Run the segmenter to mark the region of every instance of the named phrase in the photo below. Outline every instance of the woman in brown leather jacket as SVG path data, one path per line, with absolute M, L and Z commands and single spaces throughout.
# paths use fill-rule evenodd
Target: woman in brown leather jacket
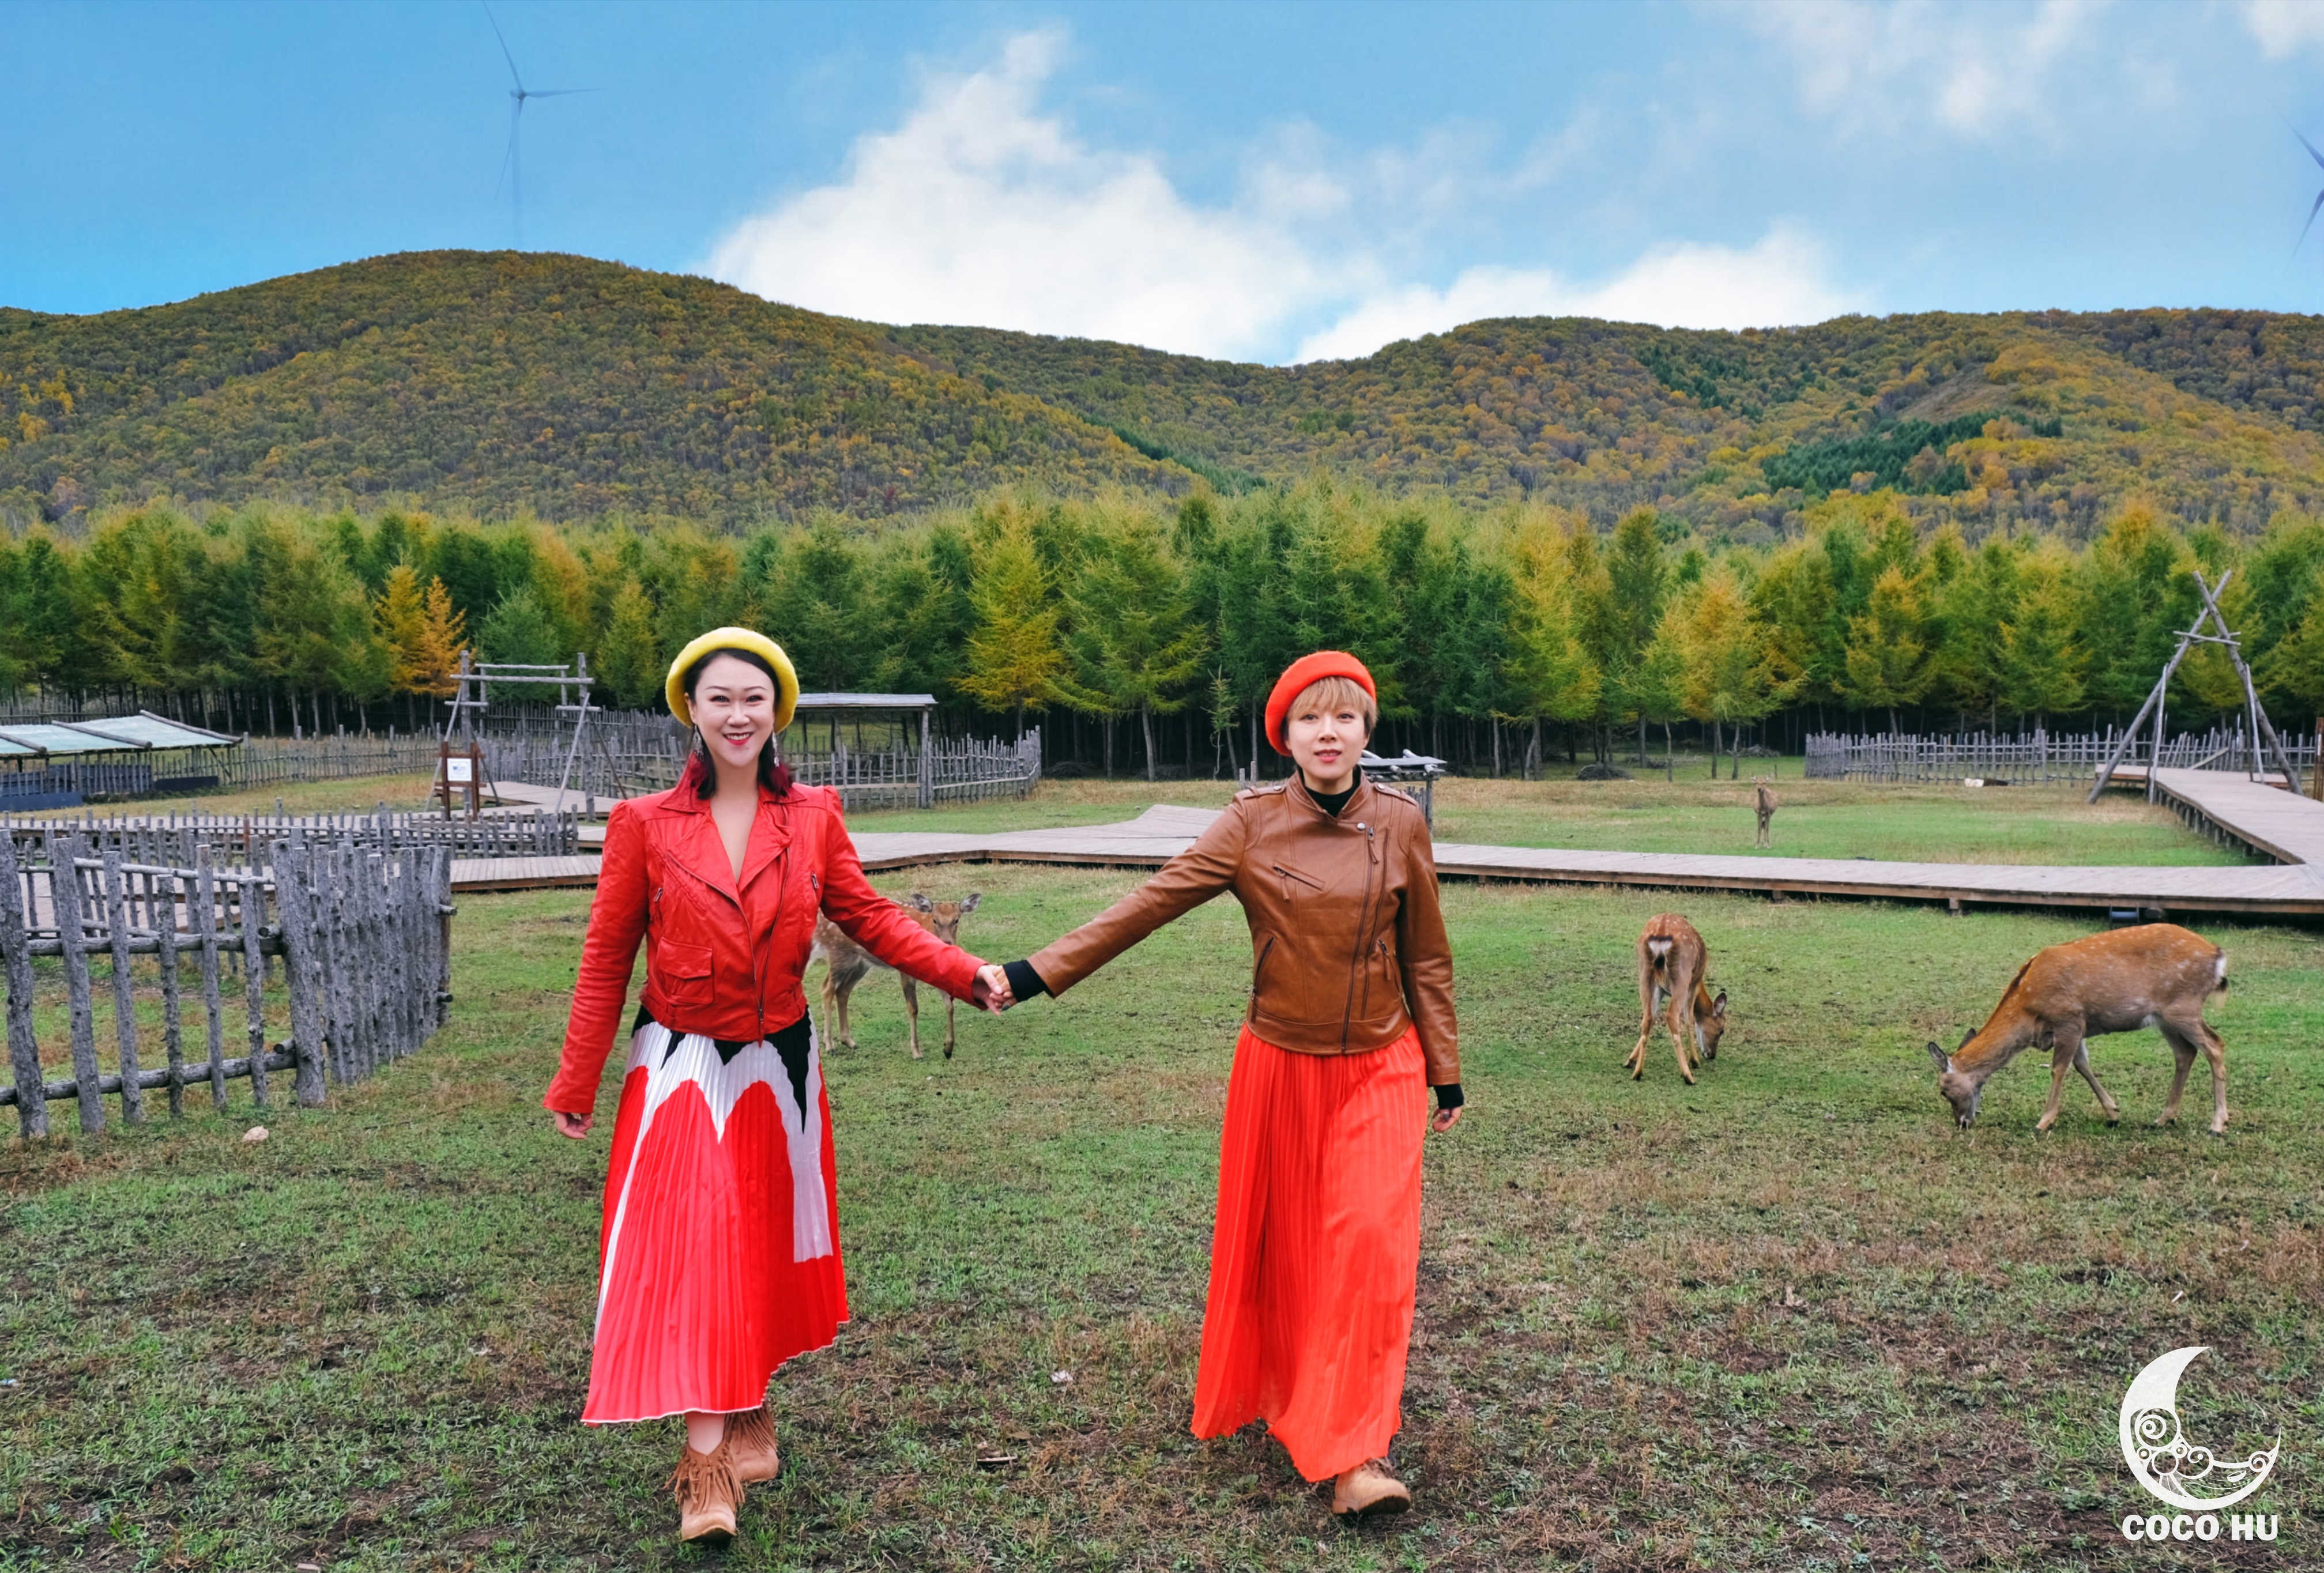
M 1397 1429 L 1418 1264 L 1423 1126 L 1449 1130 L 1462 1108 L 1450 962 L 1426 822 L 1409 798 L 1363 781 L 1358 761 L 1378 716 L 1371 675 L 1352 655 L 1325 650 L 1297 661 L 1277 684 L 1267 709 L 1268 740 L 1299 766 L 1293 780 L 1242 792 L 1190 848 L 1104 914 L 1006 970 L 1012 998 L 1062 992 L 1155 929 L 1226 889 L 1245 906 L 1255 952 L 1250 1007 L 1237 1045 L 1222 1133 L 1221 1182 L 1192 1430 L 1208 1439 L 1263 1418 L 1307 1479 L 1335 1478 L 1335 1513 L 1402 1512 L 1411 1498 L 1384 1457 Z M 1426 1085 L 1438 1089 L 1433 1121 L 1425 1107 Z

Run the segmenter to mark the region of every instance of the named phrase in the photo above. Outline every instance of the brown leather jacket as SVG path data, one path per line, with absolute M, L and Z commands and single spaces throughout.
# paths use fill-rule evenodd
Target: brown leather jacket
M 1353 1053 L 1380 1048 L 1416 1024 L 1432 1086 L 1460 1081 L 1449 944 L 1442 919 L 1429 832 L 1417 805 L 1402 794 L 1364 782 L 1335 818 L 1324 813 L 1296 776 L 1286 782 L 1241 792 L 1192 846 L 1109 910 L 1028 958 L 1051 993 L 1058 995 L 1157 928 L 1227 889 L 1245 906 L 1255 954 L 1248 1025 L 1256 1035 L 1286 1050 L 1319 1054 Z

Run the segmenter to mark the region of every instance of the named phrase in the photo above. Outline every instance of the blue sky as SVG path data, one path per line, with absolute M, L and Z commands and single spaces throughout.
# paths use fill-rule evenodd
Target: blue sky
M 2294 253 L 2306 207 L 2324 181 L 2289 127 L 2324 145 L 2324 5 L 2287 0 L 2130 3 L 1487 5 L 626 5 L 497 0 L 493 10 L 529 87 L 598 89 L 528 106 L 522 130 L 522 244 L 711 275 L 798 305 L 879 320 L 972 322 L 1276 363 L 1356 353 L 1480 317 L 1559 312 L 1716 327 L 1814 320 L 1843 311 L 2214 304 L 2311 311 L 2324 305 L 2324 224 Z M 511 83 L 482 4 L 46 5 L 2 5 L 0 305 L 73 313 L 144 305 L 383 252 L 513 244 L 519 230 L 503 171 Z

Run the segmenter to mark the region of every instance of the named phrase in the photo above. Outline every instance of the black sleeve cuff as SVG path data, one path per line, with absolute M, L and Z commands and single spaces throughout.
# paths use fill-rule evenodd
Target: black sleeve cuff
M 1464 1098 L 1461 1083 L 1440 1084 L 1434 1087 L 1438 1111 L 1458 1108 L 1463 1106 Z
M 1048 989 L 1028 961 L 1019 960 L 1005 963 L 1004 970 L 1012 996 L 1020 1002 L 1048 994 Z

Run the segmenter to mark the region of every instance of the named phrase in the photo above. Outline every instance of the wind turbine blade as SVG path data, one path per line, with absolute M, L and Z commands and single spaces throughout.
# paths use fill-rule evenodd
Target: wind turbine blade
M 503 51 L 519 92 L 524 92 L 522 82 L 504 38 L 492 13 L 487 0 L 483 6 L 486 11 L 488 20 Z
M 2295 253 L 2305 240 L 2306 236 L 2313 225 L 2319 211 L 2324 209 L 2324 191 L 2319 191 L 2315 202 L 2312 206 L 2307 221 L 2304 225 L 2300 240 L 2295 243 Z
M 494 200 L 509 181 L 516 153 L 518 126 L 522 106 L 522 99 L 512 101 L 511 133 L 506 146 L 503 161 L 494 189 Z
M 2293 133 L 2310 154 L 2311 158 L 2320 166 L 2324 166 L 2324 152 L 2320 152 L 2294 126 L 2290 126 Z
M 554 89 L 536 90 L 529 92 L 527 97 L 535 98 L 549 97 L 593 93 L 603 89 L 592 87 L 574 89 Z

